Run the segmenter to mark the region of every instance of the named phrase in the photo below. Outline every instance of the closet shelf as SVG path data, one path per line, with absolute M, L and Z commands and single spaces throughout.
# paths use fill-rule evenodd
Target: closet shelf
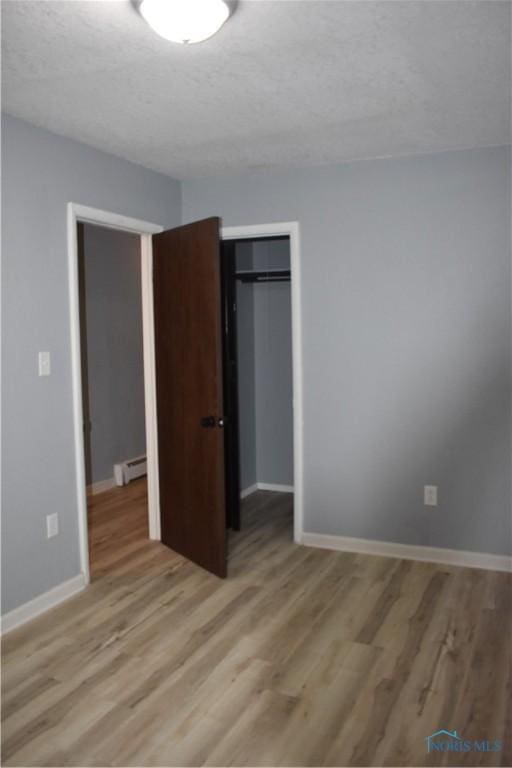
M 237 271 L 235 274 L 236 279 L 244 283 L 276 282 L 283 282 L 290 281 L 291 277 L 291 273 L 290 270 L 268 269 L 270 270 L 253 270 Z

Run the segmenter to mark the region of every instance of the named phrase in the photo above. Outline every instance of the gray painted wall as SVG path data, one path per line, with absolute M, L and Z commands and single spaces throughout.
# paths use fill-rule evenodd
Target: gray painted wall
M 136 235 L 85 224 L 83 230 L 83 272 L 86 338 L 88 407 L 91 426 L 89 437 L 89 455 L 86 459 L 86 479 L 88 484 L 113 477 L 113 464 L 145 454 L 145 420 L 140 238 Z
M 301 237 L 303 363 L 304 369 L 304 456 L 305 530 L 309 531 L 500 554 L 511 552 L 511 343 L 510 148 L 487 148 L 426 156 L 354 163 L 305 171 L 259 172 L 250 175 L 185 182 L 183 186 L 184 222 L 219 214 L 226 226 L 289 220 L 300 221 Z M 423 484 L 439 485 L 439 507 L 423 507 Z
M 291 316 L 291 294 L 290 283 L 254 284 L 255 378 L 256 418 L 256 458 L 258 482 L 293 486 L 293 390 Z M 253 264 L 255 269 L 290 269 L 290 250 L 288 237 L 283 240 L 257 241 L 253 242 Z
M 293 394 L 291 324 L 291 292 L 289 283 L 254 284 L 255 377 L 256 441 L 256 473 L 258 482 L 293 486 Z
M 55 135 L 8 116 L 2 116 L 2 183 L 3 325 L 10 330 L 3 338 L 3 451 L 2 610 L 7 612 L 79 573 L 78 524 L 73 436 L 67 254 L 66 204 L 71 201 L 170 226 L 179 225 L 181 216 L 180 183 L 125 161 Z M 46 379 L 37 377 L 37 351 L 50 350 L 52 358 L 52 375 Z M 61 533 L 48 541 L 46 537 L 46 514 L 58 511 Z
M 237 286 L 240 437 L 240 458 L 241 488 L 246 489 L 258 482 L 293 486 L 293 408 L 290 283 L 246 284 L 238 282 Z M 266 268 L 290 268 L 289 241 L 251 242 L 236 244 L 237 269 Z
M 245 284 L 237 281 L 236 287 L 237 295 L 237 338 L 238 360 L 239 427 L 240 483 L 241 490 L 249 488 L 257 482 L 256 461 L 256 410 L 255 387 L 255 346 L 254 323 L 254 293 L 252 284 Z M 236 268 L 242 270 L 252 269 L 252 243 L 237 243 L 235 247 Z
M 289 238 L 284 239 L 270 240 L 255 240 L 252 245 L 253 257 L 253 265 L 255 269 L 290 269 L 290 257 Z

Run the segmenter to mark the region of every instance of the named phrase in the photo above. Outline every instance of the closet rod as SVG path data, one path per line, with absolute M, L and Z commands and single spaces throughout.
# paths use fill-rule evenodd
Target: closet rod
M 283 282 L 290 281 L 291 277 L 291 274 L 290 270 L 251 270 L 247 271 L 235 272 L 236 279 L 244 283 L 267 282 Z

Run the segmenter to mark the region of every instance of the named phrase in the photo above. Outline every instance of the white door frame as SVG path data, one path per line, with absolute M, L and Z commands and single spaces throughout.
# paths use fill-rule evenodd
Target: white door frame
M 251 239 L 272 236 L 289 236 L 290 243 L 292 338 L 293 397 L 293 416 L 294 476 L 294 540 L 301 545 L 303 537 L 303 389 L 301 305 L 300 258 L 300 231 L 298 221 L 256 225 L 225 227 L 221 228 L 221 236 L 222 240 L 235 239 Z
M 148 502 L 149 538 L 157 540 L 161 539 L 160 526 L 156 393 L 152 268 L 152 235 L 163 231 L 163 226 L 70 202 L 67 206 L 68 265 L 72 370 L 74 443 L 80 558 L 85 584 L 90 582 L 89 563 L 87 510 L 84 447 L 79 298 L 77 222 L 93 224 L 139 235 L 141 240 L 141 275 L 144 373 Z

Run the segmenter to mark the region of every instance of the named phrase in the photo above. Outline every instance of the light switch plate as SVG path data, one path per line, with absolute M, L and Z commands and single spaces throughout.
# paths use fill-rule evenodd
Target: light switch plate
M 38 371 L 40 377 L 45 376 L 49 376 L 51 371 L 50 352 L 48 351 L 40 351 L 38 357 Z
M 57 535 L 59 531 L 59 527 L 58 514 L 54 513 L 46 516 L 46 520 L 47 526 L 47 538 L 53 537 Z
M 438 503 L 437 496 L 438 487 L 433 485 L 424 485 L 424 505 L 429 506 L 437 506 Z

